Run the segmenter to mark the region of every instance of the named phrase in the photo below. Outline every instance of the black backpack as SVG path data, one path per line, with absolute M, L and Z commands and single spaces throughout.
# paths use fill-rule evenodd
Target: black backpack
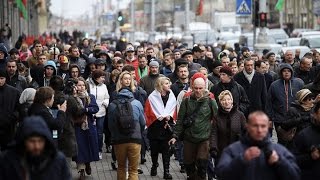
M 132 134 L 133 133 L 135 129 L 135 125 L 133 113 L 133 109 L 131 103 L 134 99 L 135 98 L 132 98 L 128 99 L 121 99 L 121 101 L 117 99 L 112 102 L 116 105 L 116 111 L 117 109 L 116 116 L 117 124 L 121 134 L 128 135 Z

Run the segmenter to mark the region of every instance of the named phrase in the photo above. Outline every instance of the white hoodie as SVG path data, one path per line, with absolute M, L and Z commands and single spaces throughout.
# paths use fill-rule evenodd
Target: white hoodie
M 109 96 L 107 88 L 105 84 L 100 84 L 96 85 L 92 79 L 93 78 L 88 78 L 88 82 L 90 87 L 90 94 L 94 95 L 96 99 L 96 101 L 99 107 L 99 111 L 94 115 L 97 117 L 102 117 L 106 115 L 106 108 L 108 107 L 109 103 L 110 96 Z

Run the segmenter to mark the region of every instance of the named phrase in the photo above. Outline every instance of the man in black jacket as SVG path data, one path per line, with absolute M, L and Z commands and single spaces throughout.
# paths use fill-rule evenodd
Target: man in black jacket
M 19 74 L 17 70 L 17 65 L 16 61 L 13 60 L 9 60 L 7 63 L 6 71 L 7 71 L 6 83 L 16 88 L 20 91 L 20 93 L 25 89 L 26 89 L 28 85 L 27 84 L 26 78 L 20 75 Z
M 0 70 L 0 150 L 4 150 L 7 148 L 7 144 L 12 140 L 15 132 L 15 128 L 18 118 L 18 114 L 19 100 L 20 92 L 15 88 L 7 84 L 6 83 L 6 74 L 5 70 Z
M 242 86 L 245 90 L 247 95 L 250 102 L 249 111 L 248 110 L 249 113 L 254 111 L 259 110 L 265 111 L 266 100 L 267 96 L 267 89 L 265 79 L 263 75 L 257 72 L 255 72 L 254 67 L 254 60 L 252 59 L 248 59 L 244 61 L 244 70 L 234 76 L 234 80 Z
M 306 180 L 320 179 L 320 170 L 319 172 L 320 166 L 320 103 L 318 102 L 315 106 L 312 113 L 312 117 L 311 126 L 308 127 L 303 130 L 295 137 L 294 141 L 296 149 L 295 151 L 298 164 L 300 167 L 302 171 L 301 176 L 302 174 L 301 179 Z

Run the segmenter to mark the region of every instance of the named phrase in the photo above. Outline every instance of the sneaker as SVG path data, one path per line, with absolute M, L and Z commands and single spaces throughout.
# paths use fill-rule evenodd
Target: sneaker
M 99 152 L 99 159 L 102 160 L 102 152 Z

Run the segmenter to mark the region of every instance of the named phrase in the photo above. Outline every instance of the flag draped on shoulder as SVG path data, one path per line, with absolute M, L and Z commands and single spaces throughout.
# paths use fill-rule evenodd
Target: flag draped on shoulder
M 145 112 L 146 124 L 148 128 L 154 121 L 161 117 L 165 118 L 165 117 L 169 116 L 173 117 L 174 121 L 176 118 L 176 99 L 172 91 L 170 90 L 168 101 L 167 102 L 165 107 L 164 104 L 162 100 L 160 92 L 159 92 L 156 90 L 154 90 L 149 96 L 145 104 Z

